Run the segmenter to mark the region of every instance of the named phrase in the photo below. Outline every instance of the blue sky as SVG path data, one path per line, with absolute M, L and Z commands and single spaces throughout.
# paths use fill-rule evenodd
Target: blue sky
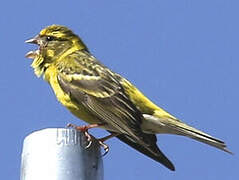
M 183 121 L 225 141 L 229 148 L 236 154 L 232 156 L 216 149 L 187 138 L 168 135 L 158 135 L 158 144 L 161 149 L 176 166 L 176 172 L 171 172 L 159 164 L 135 151 L 115 138 L 107 142 L 110 147 L 110 153 L 104 158 L 105 180 L 138 179 L 159 179 L 163 180 L 170 179 L 238 179 L 239 162 L 238 157 L 239 152 L 238 133 L 239 120 L 238 116 L 239 90 L 238 77 L 239 57 L 238 53 L 239 35 L 238 10 L 239 2 L 235 0 L 202 0 L 198 1 L 184 0 L 138 0 L 130 1 L 126 0 L 76 1 L 49 1 L 45 0 L 37 1 L 24 0 L 18 1 L 9 0 L 2 2 L 0 8 L 1 48 L 0 83 L 1 130 L 2 144 L 0 150 L 1 179 L 15 180 L 19 178 L 21 150 L 24 137 L 33 131 L 49 127 L 63 127 L 70 122 L 80 125 L 84 123 L 73 116 L 57 102 L 52 90 L 42 79 L 37 79 L 30 66 L 31 60 L 24 58 L 25 53 L 36 48 L 23 42 L 25 40 L 35 35 L 45 26 L 53 24 L 60 24 L 68 26 L 81 36 L 93 54 L 102 62 L 131 81 L 153 101 Z M 92 130 L 95 135 L 103 135 L 102 130 Z

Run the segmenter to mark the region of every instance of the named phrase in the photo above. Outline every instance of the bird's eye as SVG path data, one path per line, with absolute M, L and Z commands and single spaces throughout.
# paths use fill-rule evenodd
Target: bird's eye
M 46 37 L 47 41 L 52 41 L 54 38 L 52 36 L 48 36 Z

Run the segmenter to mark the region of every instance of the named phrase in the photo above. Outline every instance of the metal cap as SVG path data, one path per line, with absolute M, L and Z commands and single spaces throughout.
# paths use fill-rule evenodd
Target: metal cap
M 50 128 L 37 131 L 32 133 L 25 138 L 23 148 L 21 166 L 21 180 L 103 180 L 103 162 L 102 162 L 99 144 L 94 140 L 88 149 L 87 147 L 88 143 L 84 135 L 74 129 L 54 128 Z

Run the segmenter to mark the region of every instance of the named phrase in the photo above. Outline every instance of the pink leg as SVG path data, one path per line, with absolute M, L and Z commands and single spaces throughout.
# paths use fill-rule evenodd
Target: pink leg
M 66 125 L 68 126 L 66 127 L 70 127 L 74 128 L 79 131 L 83 132 L 87 138 L 87 139 L 90 143 L 92 140 L 91 136 L 88 132 L 89 129 L 99 127 L 104 125 L 103 123 L 101 124 L 91 124 L 82 126 L 78 126 L 70 123 Z
M 68 123 L 70 124 L 67 124 L 67 127 L 71 127 L 74 128 L 79 131 L 83 132 L 87 138 L 87 140 L 89 143 L 86 147 L 86 149 L 89 148 L 92 143 L 92 138 L 90 134 L 88 132 L 89 129 L 99 127 L 104 125 L 104 123 L 100 124 L 91 124 L 82 126 L 78 126 L 73 124 Z M 113 133 L 105 137 L 98 139 L 96 139 L 100 145 L 101 146 L 102 146 L 105 151 L 105 153 L 101 156 L 105 156 L 108 152 L 109 150 L 109 146 L 103 142 L 109 139 L 118 135 L 120 134 L 116 133 Z

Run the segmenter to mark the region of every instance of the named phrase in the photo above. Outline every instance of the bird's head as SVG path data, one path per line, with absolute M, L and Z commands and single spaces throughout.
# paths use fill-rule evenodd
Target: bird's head
M 49 65 L 50 64 L 59 60 L 64 53 L 70 49 L 77 50 L 87 50 L 87 48 L 81 39 L 71 31 L 71 30 L 64 26 L 58 25 L 52 25 L 47 27 L 40 31 L 40 33 L 33 38 L 30 39 L 25 41 L 26 43 L 30 43 L 38 45 L 39 47 L 37 50 L 31 51 L 26 54 L 26 57 L 29 58 L 34 59 L 32 66 L 34 69 L 37 76 L 40 76 Z

